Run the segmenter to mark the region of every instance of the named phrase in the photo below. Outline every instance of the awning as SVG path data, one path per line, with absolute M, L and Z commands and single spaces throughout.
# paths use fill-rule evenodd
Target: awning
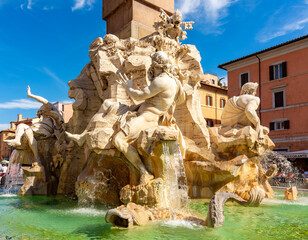
M 308 150 L 302 150 L 304 151 L 290 152 L 285 152 L 279 153 L 282 155 L 286 157 L 287 158 L 308 158 Z
M 9 161 L 7 160 L 2 160 L 1 163 L 9 163 Z

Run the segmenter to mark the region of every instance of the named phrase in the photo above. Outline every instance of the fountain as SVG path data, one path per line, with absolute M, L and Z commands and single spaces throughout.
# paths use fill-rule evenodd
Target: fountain
M 18 192 L 19 196 L 59 196 L 34 198 L 38 205 L 28 202 L 27 198 L 20 198 L 20 209 L 40 207 L 46 212 L 44 205 L 52 205 L 59 222 L 61 222 L 59 214 L 66 219 L 65 211 L 60 213 L 65 207 L 72 206 L 73 202 L 58 201 L 60 195 L 67 195 L 77 200 L 82 209 L 72 210 L 67 214 L 101 211 L 107 220 L 89 220 L 98 225 L 97 229 L 79 229 L 76 234 L 83 234 L 88 231 L 96 232 L 101 229 L 111 228 L 106 222 L 122 227 L 131 227 L 137 225 L 153 226 L 151 221 L 179 221 L 194 228 L 202 226 L 215 227 L 223 226 L 224 220 L 223 206 L 229 199 L 246 206 L 259 206 L 264 198 L 272 198 L 274 193 L 268 181 L 276 173 L 277 165 L 268 165 L 266 170 L 262 165 L 265 151 L 273 149 L 274 145 L 268 136 L 269 129 L 261 125 L 256 112 L 260 99 L 255 96 L 258 84 L 249 82 L 243 86 L 240 95 L 229 99 L 223 112 L 221 126 L 208 128 L 201 112 L 199 89 L 203 74 L 199 52 L 194 45 L 182 44 L 179 39 L 186 39 L 186 32 L 179 26 L 173 23 L 172 19 L 182 17 L 178 11 L 171 17 L 161 10 L 162 21 L 156 24 L 157 31 L 141 40 L 133 39 L 121 39 L 109 33 L 103 38 L 98 37 L 90 44 L 89 55 L 91 60 L 82 70 L 79 76 L 68 83 L 70 87 L 68 95 L 75 100 L 73 104 L 73 116 L 66 125 L 61 115 L 46 98 L 32 94 L 28 87 L 28 96 L 44 104 L 37 113 L 43 120 L 30 127 L 19 125 L 16 132 L 16 138 L 6 142 L 15 147 L 18 154 L 17 162 L 23 165 L 25 183 Z M 235 210 L 227 213 L 229 222 L 236 221 L 238 206 L 232 205 Z M 210 198 L 208 209 L 204 209 L 198 199 Z M 51 233 L 53 227 L 45 227 L 48 235 L 57 239 L 58 235 Z M 197 202 L 198 213 L 194 214 L 190 209 L 193 202 Z M 254 210 L 240 210 L 258 214 L 262 211 L 255 208 L 248 208 Z M 118 230 L 107 230 L 108 234 L 116 234 Z M 51 217 L 48 212 L 46 219 Z M 208 211 L 206 219 L 204 212 Z

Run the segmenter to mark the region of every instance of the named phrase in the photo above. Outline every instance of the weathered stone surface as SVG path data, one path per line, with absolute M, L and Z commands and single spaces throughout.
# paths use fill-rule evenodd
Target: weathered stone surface
M 258 206 L 264 198 L 265 194 L 264 190 L 258 187 L 253 187 L 249 192 L 250 197 L 248 201 L 246 201 L 237 195 L 231 192 L 220 192 L 214 195 L 211 199 L 209 205 L 207 216 L 205 220 L 195 217 L 190 214 L 176 209 L 164 208 L 147 208 L 133 203 L 129 203 L 108 211 L 105 216 L 106 222 L 110 222 L 115 226 L 126 228 L 130 228 L 134 225 L 144 225 L 151 220 L 174 219 L 181 219 L 195 223 L 201 225 L 211 227 L 220 227 L 224 224 L 224 219 L 223 208 L 226 202 L 231 199 L 237 202 L 242 205 L 249 206 Z
M 25 180 L 24 184 L 18 192 L 18 195 L 23 196 L 44 195 L 48 195 L 48 185 L 46 181 L 45 170 L 43 166 L 37 164 L 32 167 L 23 167 L 23 176 Z
M 164 182 L 161 178 L 157 178 L 145 184 L 136 186 L 128 185 L 127 185 L 121 189 L 120 194 L 120 199 L 122 203 L 126 204 L 130 202 L 131 202 L 144 206 L 155 207 L 160 206 L 164 204 L 165 200 L 164 195 L 165 197 L 164 188 L 165 190 Z
M 263 153 L 268 149 L 272 150 L 275 145 L 266 134 L 262 143 L 259 141 L 257 132 L 250 126 L 247 126 L 240 129 L 232 128 L 211 127 L 209 130 L 213 146 L 221 158 L 226 158 L 235 157 L 239 155 L 244 154 L 249 157 L 259 156 Z
M 290 200 L 297 200 L 297 194 L 298 192 L 296 187 L 294 186 L 290 188 L 287 188 L 285 191 L 285 199 Z
M 123 187 L 129 183 L 129 172 L 127 167 L 122 161 L 115 157 L 101 156 L 92 152 L 88 158 L 88 162 L 86 166 L 80 174 L 76 183 L 76 193 L 78 197 L 79 203 L 83 205 L 95 205 L 106 204 L 115 206 L 120 205 L 120 191 Z

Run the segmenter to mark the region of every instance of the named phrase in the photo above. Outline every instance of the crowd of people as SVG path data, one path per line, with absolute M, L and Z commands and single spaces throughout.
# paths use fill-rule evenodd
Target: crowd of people
M 4 185 L 5 177 L 7 171 L 8 165 L 7 163 L 0 163 L 0 185 Z

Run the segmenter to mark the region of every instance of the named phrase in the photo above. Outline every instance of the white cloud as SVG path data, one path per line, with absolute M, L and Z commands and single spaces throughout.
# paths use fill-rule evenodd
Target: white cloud
M 0 131 L 5 129 L 9 129 L 10 128 L 10 124 L 0 124 Z
M 54 7 L 52 6 L 49 7 L 45 6 L 44 5 L 43 10 L 45 10 L 46 11 L 54 9 Z
M 222 24 L 218 21 L 220 20 L 228 15 L 228 7 L 229 7 L 233 4 L 239 0 L 179 0 L 177 5 L 179 6 L 179 9 L 185 17 L 187 15 L 193 15 L 193 13 L 195 18 L 197 13 L 197 17 L 203 17 L 205 12 L 205 17 L 207 21 L 215 25 L 219 25 Z
M 31 1 L 33 0 L 28 0 L 27 9 L 32 9 L 33 2 Z
M 28 10 L 31 10 L 33 5 L 33 1 L 31 0 L 27 0 L 27 3 L 20 4 L 20 8 L 23 9 L 24 9 L 25 6 Z
M 74 103 L 74 101 L 69 99 L 70 100 L 65 100 L 59 101 L 63 104 L 69 104 Z
M 261 43 L 262 42 L 267 42 L 270 40 L 274 39 L 274 38 L 286 35 L 297 30 L 299 30 L 303 29 L 308 22 L 308 18 L 307 18 L 291 23 L 289 23 L 280 28 L 282 29 L 278 31 L 277 31 L 262 37 L 262 38 L 259 39 Z
M 67 88 L 68 88 L 68 85 L 63 81 L 53 72 L 49 69 L 45 67 L 41 68 L 43 69 L 43 72 L 49 76 L 54 80 L 63 86 Z
M 292 3 L 288 5 L 284 5 L 276 11 L 273 14 L 266 22 L 265 26 L 258 32 L 256 36 L 256 40 L 263 42 L 267 42 L 273 39 L 283 36 L 287 35 L 296 31 L 299 31 L 303 29 L 303 35 L 306 34 L 306 30 L 308 30 L 308 7 L 307 9 L 308 0 L 303 1 L 305 2 L 297 3 Z
M 42 104 L 38 102 L 27 99 L 16 99 L 18 100 L 13 100 L 10 102 L 8 102 L 0 103 L 0 109 L 36 109 L 40 108 Z
M 82 9 L 88 7 L 86 8 L 91 9 L 93 4 L 96 1 L 94 0 L 74 0 L 74 3 L 75 1 L 73 8 L 72 6 L 72 11 L 79 10 L 77 9 Z

